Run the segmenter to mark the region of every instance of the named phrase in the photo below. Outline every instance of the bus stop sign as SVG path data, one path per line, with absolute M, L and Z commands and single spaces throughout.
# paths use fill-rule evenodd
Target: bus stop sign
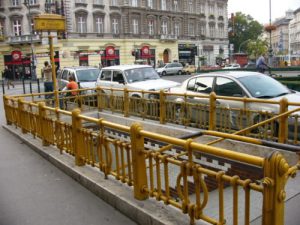
M 37 31 L 64 31 L 66 30 L 65 21 L 65 17 L 55 14 L 43 14 L 35 17 L 34 18 L 34 29 Z

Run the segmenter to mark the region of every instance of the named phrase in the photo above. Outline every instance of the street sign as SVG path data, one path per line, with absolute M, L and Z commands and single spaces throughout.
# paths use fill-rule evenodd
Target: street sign
M 55 14 L 43 14 L 35 17 L 34 18 L 34 29 L 37 31 L 64 31 L 66 30 L 65 21 L 65 17 Z

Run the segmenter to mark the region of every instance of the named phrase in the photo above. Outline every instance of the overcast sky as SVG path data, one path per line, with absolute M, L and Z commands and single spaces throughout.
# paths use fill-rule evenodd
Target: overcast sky
M 229 15 L 232 13 L 240 11 L 241 12 L 247 15 L 251 15 L 254 19 L 263 24 L 269 23 L 269 2 L 270 0 L 228 0 L 228 11 Z M 300 7 L 300 0 L 271 0 L 271 14 L 272 21 L 276 18 L 285 16 L 285 12 L 289 9 L 295 10 Z

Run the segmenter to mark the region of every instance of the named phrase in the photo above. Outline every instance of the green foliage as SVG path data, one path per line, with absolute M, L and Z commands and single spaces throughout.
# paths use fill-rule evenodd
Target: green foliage
M 253 59 L 257 59 L 258 57 L 264 53 L 267 53 L 268 49 L 268 44 L 266 40 L 262 40 L 259 39 L 252 41 L 249 41 L 246 47 L 246 53 L 248 54 L 249 58 Z
M 244 44 L 248 39 L 251 40 L 256 41 L 263 32 L 263 26 L 257 21 L 253 19 L 250 15 L 246 15 L 238 11 L 235 15 L 234 20 L 234 24 L 229 18 L 229 31 L 231 31 L 231 35 L 229 35 L 229 40 L 231 44 L 234 44 L 234 52 L 238 52 L 240 47 L 241 52 L 246 52 L 246 48 L 247 46 L 248 45 Z

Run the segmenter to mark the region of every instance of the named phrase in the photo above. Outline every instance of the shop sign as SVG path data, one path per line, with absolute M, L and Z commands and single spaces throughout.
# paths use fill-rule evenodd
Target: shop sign
M 150 52 L 150 50 L 148 46 L 144 46 L 143 48 L 142 46 L 141 52 L 142 56 L 149 56 Z
M 61 16 L 62 15 L 48 14 L 43 14 L 45 15 L 40 15 L 35 17 L 34 20 L 34 24 L 35 30 L 40 31 L 64 31 L 66 30 L 65 21 L 65 17 Z
M 105 51 L 106 51 L 106 59 L 115 59 L 116 55 L 115 57 L 115 48 L 111 46 L 109 47 L 107 47 Z
M 12 60 L 13 61 L 21 61 L 22 59 L 22 52 L 17 50 L 11 52 Z

